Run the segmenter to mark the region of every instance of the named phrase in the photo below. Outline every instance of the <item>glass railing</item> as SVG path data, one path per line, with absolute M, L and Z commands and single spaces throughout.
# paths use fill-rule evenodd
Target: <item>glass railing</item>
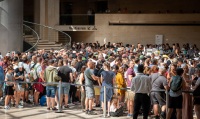
M 24 44 L 23 49 L 24 47 L 23 51 L 26 52 L 28 52 L 32 50 L 37 50 L 37 45 L 40 39 L 38 34 L 34 29 L 29 26 L 25 24 L 23 24 L 23 33 L 24 41 L 23 46 Z
M 38 41 L 37 45 L 35 45 L 34 46 L 34 48 L 40 50 L 40 49 L 49 50 L 52 48 L 56 50 L 65 49 L 70 49 L 71 47 L 71 38 L 68 34 L 64 32 L 49 26 L 44 25 L 32 22 L 26 21 L 24 21 L 24 24 L 33 30 L 38 34 L 39 38 L 39 40 L 38 40 L 35 39 L 36 35 L 31 32 L 30 30 L 24 29 L 24 32 L 26 32 L 24 36 L 26 38 L 25 40 L 29 43 L 33 45 L 34 44 Z
M 61 14 L 60 17 L 60 25 L 94 25 L 95 23 L 95 16 L 94 14 L 90 15 L 84 14 Z

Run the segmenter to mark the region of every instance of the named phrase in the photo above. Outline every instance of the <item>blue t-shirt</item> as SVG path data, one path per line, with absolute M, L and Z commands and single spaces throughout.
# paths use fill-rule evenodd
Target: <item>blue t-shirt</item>
M 115 73 L 112 71 L 103 71 L 102 70 L 101 75 L 103 78 L 102 86 L 107 86 L 105 85 L 112 86 L 113 86 L 113 78 L 115 77 Z

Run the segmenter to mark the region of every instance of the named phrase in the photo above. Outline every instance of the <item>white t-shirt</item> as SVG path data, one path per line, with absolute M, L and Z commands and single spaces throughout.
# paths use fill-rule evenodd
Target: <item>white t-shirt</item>
M 124 78 L 127 79 L 127 71 L 125 71 L 124 74 Z
M 112 103 L 110 107 L 110 112 L 115 112 L 117 109 Z
M 18 65 L 15 65 L 14 63 L 13 68 L 14 70 L 18 68 Z
M 26 80 L 26 82 L 30 82 L 29 75 L 28 75 L 30 72 L 30 68 L 28 64 L 24 63 L 23 62 L 23 66 L 26 72 L 25 76 Z
M 30 68 L 28 64 L 24 63 L 23 62 L 23 66 L 27 74 L 31 73 L 30 72 Z
M 3 61 L 3 57 L 4 56 L 0 55 L 0 61 Z
M 75 73 L 76 71 L 77 70 L 73 67 L 69 67 L 72 69 L 72 73 Z
M 195 85 L 197 86 L 200 85 L 200 78 L 197 79 L 199 80 L 197 80 Z

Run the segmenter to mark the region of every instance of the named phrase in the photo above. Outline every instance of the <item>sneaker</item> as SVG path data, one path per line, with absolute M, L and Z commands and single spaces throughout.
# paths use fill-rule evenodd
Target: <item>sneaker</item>
M 96 107 L 100 107 L 100 104 L 99 104 L 97 105 L 96 106 Z
M 49 106 L 47 109 L 48 110 L 50 110 Z
M 34 104 L 35 107 L 41 106 L 38 104 Z
M 11 106 L 14 107 L 15 107 L 15 103 L 13 102 L 11 102 Z
M 88 114 L 89 110 L 85 110 L 85 114 Z
M 23 108 L 23 106 L 21 105 L 17 105 L 14 107 L 19 108 Z
M 31 104 L 31 101 L 29 100 L 25 102 L 28 104 Z
M 59 110 L 55 107 L 51 109 L 54 111 L 56 111 Z
M 129 118 L 133 117 L 133 114 L 128 114 L 127 117 Z
M 6 107 L 3 109 L 8 110 L 10 109 L 10 106 L 4 106 Z
M 88 115 L 96 115 L 98 114 L 93 111 L 88 111 Z
M 25 104 L 24 103 L 22 100 L 18 103 L 21 105 Z
M 68 109 L 69 109 L 69 108 L 68 104 L 66 107 L 65 104 L 62 108 L 64 109 L 62 110 Z

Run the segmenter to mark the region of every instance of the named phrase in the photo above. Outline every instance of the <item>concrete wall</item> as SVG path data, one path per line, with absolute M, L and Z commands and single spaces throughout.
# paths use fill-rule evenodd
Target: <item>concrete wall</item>
M 178 22 L 196 21 L 200 21 L 200 15 L 196 14 L 144 14 L 96 14 L 95 19 L 95 24 L 98 30 L 94 32 L 94 39 L 93 37 L 89 37 L 89 42 L 94 42 L 98 40 L 101 43 L 103 43 L 103 39 L 106 38 L 108 43 L 109 42 L 123 42 L 125 45 L 126 43 L 135 44 L 139 43 L 146 44 L 154 44 L 155 42 L 155 35 L 164 35 L 164 43 L 180 43 L 181 45 L 184 43 L 189 43 L 196 44 L 200 47 L 200 26 L 109 26 L 109 22 L 117 22 L 132 23 L 141 22 L 146 23 L 151 22 L 155 22 L 159 23 L 164 22 L 173 22 L 180 21 Z
M 94 42 L 95 41 L 94 37 L 95 39 L 95 32 L 93 31 L 75 31 L 77 32 L 71 31 L 65 32 L 68 34 L 72 37 L 72 42 L 86 42 L 84 43 Z

